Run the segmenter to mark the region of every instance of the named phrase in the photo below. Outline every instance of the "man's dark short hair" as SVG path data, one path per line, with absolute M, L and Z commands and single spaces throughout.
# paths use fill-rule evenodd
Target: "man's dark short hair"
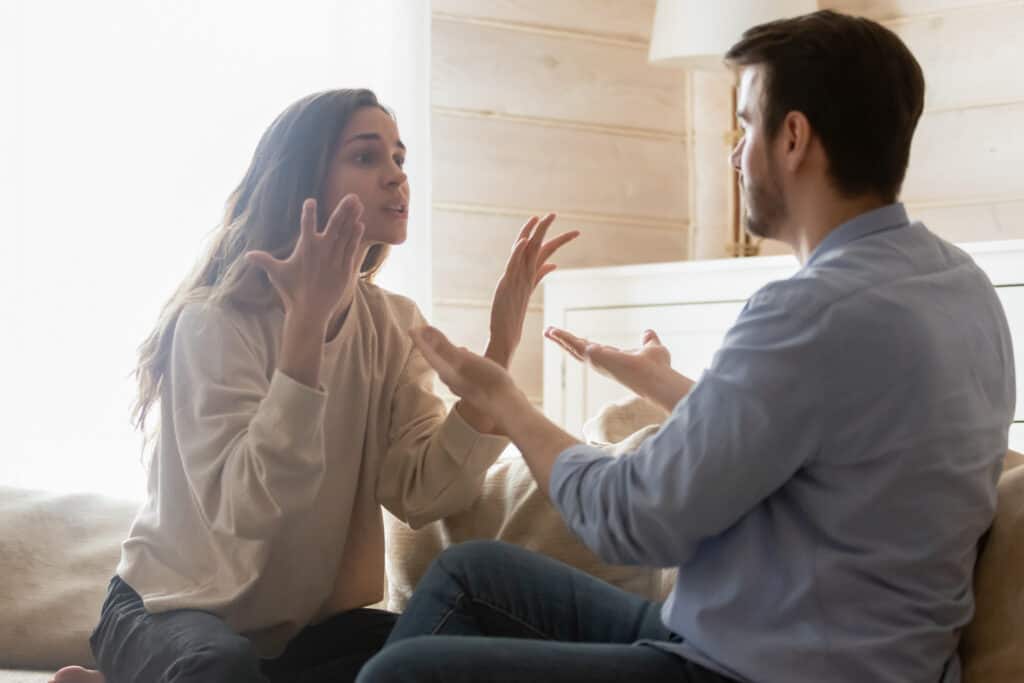
M 898 196 L 907 168 L 913 134 L 923 109 L 925 83 L 920 65 L 897 35 L 874 21 L 825 10 L 797 17 L 762 24 L 747 30 L 726 55 L 726 62 L 735 67 L 763 65 L 763 99 L 761 103 L 763 122 L 770 140 L 775 138 L 786 115 L 794 110 L 805 114 L 828 155 L 830 176 L 839 192 L 849 197 L 875 193 L 890 203 Z

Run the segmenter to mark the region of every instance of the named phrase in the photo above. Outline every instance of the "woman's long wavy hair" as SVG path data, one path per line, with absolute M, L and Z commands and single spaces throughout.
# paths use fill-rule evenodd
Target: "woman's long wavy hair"
M 264 271 L 243 258 L 248 251 L 264 250 L 281 259 L 288 257 L 298 239 L 302 201 L 311 196 L 317 200 L 321 223 L 325 222 L 332 208 L 324 205 L 324 185 L 341 133 L 357 109 L 374 106 L 391 115 L 371 90 L 345 89 L 316 93 L 298 100 L 281 113 L 262 135 L 244 178 L 228 198 L 222 222 L 216 230 L 209 249 L 163 307 L 156 326 L 140 346 L 135 374 L 138 384 L 138 397 L 132 413 L 132 423 L 145 434 L 147 417 L 160 396 L 165 379 L 175 327 L 185 305 L 194 302 L 227 302 L 242 310 L 267 310 L 279 301 Z M 372 279 L 387 255 L 387 245 L 373 245 L 361 266 L 361 278 Z

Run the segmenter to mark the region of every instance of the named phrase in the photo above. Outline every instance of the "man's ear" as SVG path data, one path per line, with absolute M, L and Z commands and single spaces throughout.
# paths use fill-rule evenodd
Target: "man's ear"
M 783 162 L 786 169 L 791 172 L 795 172 L 805 163 L 811 147 L 812 137 L 812 129 L 807 118 L 801 111 L 791 111 L 784 118 L 779 133 Z

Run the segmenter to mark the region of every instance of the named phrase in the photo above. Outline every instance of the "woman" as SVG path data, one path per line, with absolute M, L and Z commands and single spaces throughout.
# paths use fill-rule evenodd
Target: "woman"
M 417 527 L 466 507 L 478 493 L 486 471 L 507 443 L 482 414 L 461 403 L 448 413 L 433 391 L 433 373 L 406 333 L 424 320 L 411 300 L 382 290 L 371 282 L 389 247 L 406 239 L 409 187 L 403 167 L 406 152 L 394 120 L 369 90 L 337 90 L 310 95 L 285 110 L 262 136 L 245 177 L 229 199 L 225 220 L 211 250 L 166 306 L 156 328 L 140 349 L 137 425 L 144 430 L 147 415 L 159 399 L 160 424 L 149 472 L 146 500 L 132 526 L 91 642 L 100 670 L 112 681 L 202 681 L 350 680 L 386 639 L 397 615 L 365 608 L 383 598 L 384 538 L 380 505 Z M 487 355 L 506 368 L 519 341 L 529 298 L 538 282 L 555 267 L 547 259 L 578 232 L 543 241 L 554 215 L 524 225 L 494 295 Z M 58 671 L 57 681 L 98 680 L 103 674 L 75 668 Z

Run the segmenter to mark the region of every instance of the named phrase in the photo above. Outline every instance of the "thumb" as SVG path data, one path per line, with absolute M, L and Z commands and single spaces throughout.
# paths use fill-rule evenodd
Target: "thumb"
M 654 344 L 659 346 L 663 345 L 660 339 L 656 333 L 652 330 L 649 329 L 644 331 L 643 338 L 643 343 L 645 346 L 649 344 Z
M 453 366 L 456 359 L 457 350 L 441 331 L 431 326 L 427 325 L 410 329 L 409 333 L 414 343 L 427 361 L 438 373 L 444 381 L 448 381 L 453 370 Z
M 266 251 L 250 251 L 245 254 L 245 258 L 248 263 L 255 265 L 259 267 L 270 275 L 273 270 L 275 263 L 274 257 Z
M 266 275 L 270 283 L 282 298 L 286 297 L 285 293 L 279 281 L 278 274 L 279 261 L 274 256 L 267 252 L 263 251 L 250 251 L 245 254 L 245 258 L 247 262 L 261 269 Z

